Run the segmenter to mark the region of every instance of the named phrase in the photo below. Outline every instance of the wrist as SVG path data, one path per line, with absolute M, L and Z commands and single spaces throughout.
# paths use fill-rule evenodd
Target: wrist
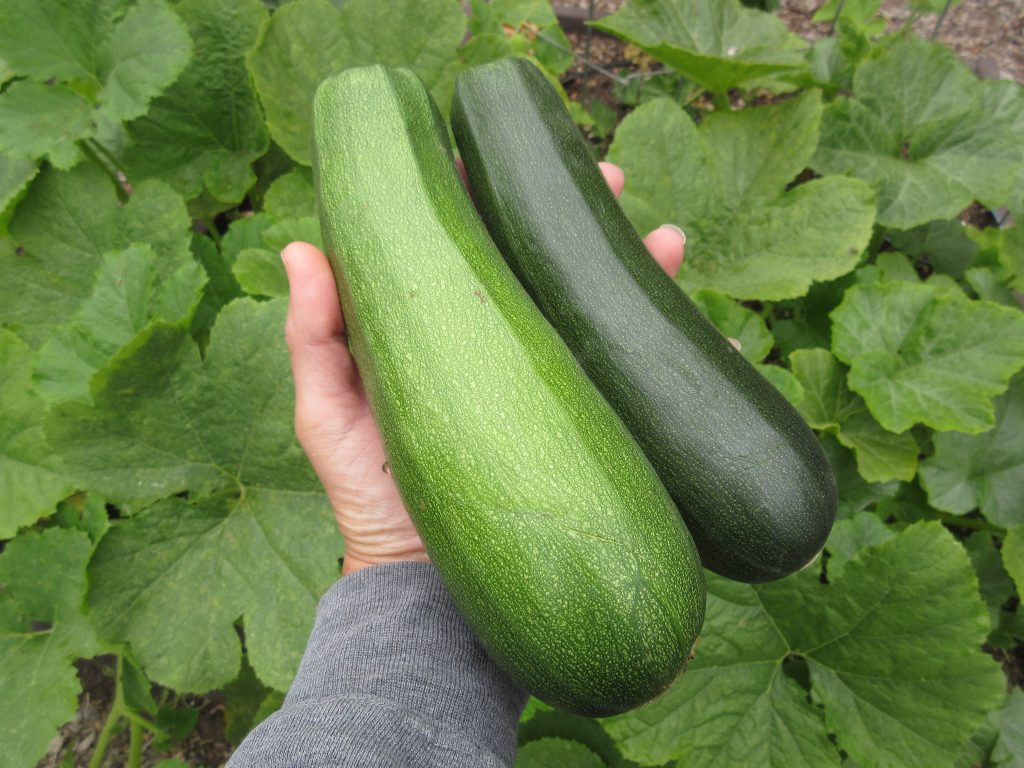
M 389 563 L 406 562 L 418 562 L 429 563 L 430 559 L 425 550 L 411 550 L 406 552 L 381 555 L 363 554 L 349 551 L 345 553 L 341 570 L 342 576 L 346 576 L 368 567 Z

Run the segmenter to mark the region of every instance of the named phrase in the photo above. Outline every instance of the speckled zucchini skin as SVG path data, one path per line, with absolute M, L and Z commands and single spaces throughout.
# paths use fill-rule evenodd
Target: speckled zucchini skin
M 522 59 L 507 59 L 466 71 L 458 77 L 451 122 L 480 213 L 506 260 L 590 376 L 632 431 L 682 512 L 706 567 L 729 578 L 758 583 L 780 578 L 804 566 L 822 549 L 835 517 L 836 489 L 833 474 L 817 439 L 794 408 L 729 343 L 654 261 L 617 203 L 592 158 L 589 148 L 554 90 L 535 67 Z
M 324 241 L 336 276 L 351 345 L 400 493 L 431 556 L 461 611 L 492 656 L 536 696 L 555 706 L 586 715 L 610 715 L 638 706 L 667 688 L 682 670 L 703 621 L 706 589 L 696 549 L 675 507 L 640 448 L 509 270 L 474 210 L 455 170 L 447 133 L 427 92 L 412 72 L 376 67 L 348 70 L 320 85 L 314 101 L 314 167 Z

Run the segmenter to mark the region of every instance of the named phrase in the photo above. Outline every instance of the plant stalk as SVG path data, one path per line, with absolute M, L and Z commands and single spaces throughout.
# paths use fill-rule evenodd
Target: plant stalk
M 999 535 L 1005 535 L 1006 529 L 995 525 L 983 519 L 963 517 L 945 512 L 938 512 L 938 518 L 943 524 L 961 528 L 981 531 L 985 531 Z
M 100 143 L 94 139 L 91 138 L 86 140 L 93 148 L 97 153 L 101 155 L 115 168 L 117 172 L 127 177 L 127 175 L 123 168 L 118 161 L 110 151 Z
M 76 143 L 80 150 L 88 159 L 100 167 L 109 177 L 114 184 L 116 193 L 120 202 L 124 203 L 128 200 L 128 196 L 121 182 L 116 165 L 113 167 L 102 159 L 97 150 L 98 144 L 90 140 L 81 140 Z
M 103 764 L 110 741 L 121 718 L 124 707 L 122 683 L 123 659 L 118 654 L 115 675 L 115 697 L 98 739 L 91 759 L 89 763 L 89 768 L 100 768 Z
M 577 54 L 557 41 L 549 37 L 542 32 L 538 32 L 536 36 L 556 48 L 562 51 L 573 55 L 583 65 L 608 77 L 620 85 L 626 85 L 628 81 L 624 78 L 584 57 Z
M 202 221 L 211 237 L 217 245 L 219 250 L 221 244 L 221 236 L 215 225 L 214 219 L 205 216 Z
M 588 24 L 585 29 L 584 42 L 584 49 L 583 54 L 585 59 L 589 60 L 590 55 L 593 30 Z M 589 93 L 589 79 L 584 77 L 581 92 L 581 100 L 586 104 Z M 596 0 L 589 0 L 588 9 L 588 21 L 592 21 L 594 17 L 595 4 Z
M 140 768 L 143 742 L 143 727 L 138 721 L 133 719 L 130 723 L 130 742 L 128 763 L 127 764 L 128 768 Z
M 835 35 L 836 25 L 841 16 L 845 4 L 845 0 L 839 0 L 836 11 L 831 22 L 831 33 L 833 37 Z
M 943 8 L 937 20 L 930 37 L 931 40 L 936 40 L 946 17 L 952 5 L 952 0 L 946 0 Z

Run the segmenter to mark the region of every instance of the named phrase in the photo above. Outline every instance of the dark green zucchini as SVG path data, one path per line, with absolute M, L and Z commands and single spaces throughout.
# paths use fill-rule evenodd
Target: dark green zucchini
M 638 440 L 682 512 L 706 568 L 747 583 L 778 579 L 809 563 L 823 547 L 836 513 L 836 485 L 830 466 L 813 432 L 784 397 L 743 358 L 653 260 L 613 196 L 557 92 L 533 65 L 523 59 L 507 59 L 465 71 L 458 77 L 452 112 L 452 127 L 479 210 L 489 230 L 512 269 Z
M 321 83 L 313 108 L 313 156 L 323 238 L 338 286 L 352 348 L 398 489 L 434 563 L 468 622 L 493 657 L 527 689 L 550 704 L 582 714 L 607 715 L 638 706 L 668 687 L 682 670 L 704 618 L 704 577 L 694 545 L 667 493 L 634 439 L 512 274 L 476 214 L 454 167 L 447 132 L 424 86 L 412 72 L 376 66 L 348 70 Z

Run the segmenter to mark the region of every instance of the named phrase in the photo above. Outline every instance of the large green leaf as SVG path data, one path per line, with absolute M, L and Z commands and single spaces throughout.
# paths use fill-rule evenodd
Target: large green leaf
M 0 244 L 0 323 L 7 324 L 33 345 L 39 345 L 55 328 L 68 322 L 91 293 L 104 254 L 137 243 L 147 243 L 154 253 L 156 275 L 161 279 L 179 268 L 189 257 L 191 221 L 181 198 L 160 181 L 140 183 L 128 203 L 122 206 L 108 177 L 92 164 L 83 164 L 66 173 L 45 169 L 34 181 L 8 227 L 19 250 L 5 250 Z
M 18 198 L 38 172 L 37 165 L 30 160 L 11 158 L 0 154 L 0 234 L 5 230 L 5 223 L 8 218 L 8 209 Z
M 991 119 L 983 107 L 983 88 L 970 71 L 945 47 L 910 38 L 886 46 L 856 70 L 852 98 L 840 97 L 825 109 L 819 146 L 811 165 L 822 173 L 846 173 L 868 181 L 876 192 L 879 224 L 904 230 L 933 220 L 953 217 L 975 199 L 992 206 L 1005 203 L 1024 155 L 1005 124 Z
M 848 386 L 863 397 L 874 418 L 889 431 L 901 432 L 920 422 L 935 429 L 977 433 L 991 428 L 995 422 L 992 398 L 1005 390 L 1012 375 L 1024 366 L 1024 316 L 1017 310 L 967 298 L 962 292 L 928 284 L 892 282 L 856 286 L 847 291 L 843 303 L 832 312 L 833 353 L 850 367 Z
M 770 14 L 744 7 L 738 0 L 632 0 L 614 14 L 594 23 L 596 27 L 630 42 L 709 90 L 723 92 L 769 75 L 796 72 L 806 67 L 801 50 L 805 45 L 802 40 L 789 32 L 783 22 Z
M 513 55 L 531 57 L 552 76 L 559 77 L 575 62 L 572 46 L 561 26 L 549 0 L 471 0 L 469 4 L 471 11 L 469 22 L 470 39 L 462 51 L 469 63 L 480 64 Z
M 850 391 L 846 384 L 846 369 L 826 349 L 799 349 L 791 353 L 790 362 L 793 373 L 803 388 L 804 397 L 797 407 L 813 429 L 833 433 L 841 444 L 854 451 L 859 472 L 865 480 L 875 483 L 897 480 L 912 480 L 917 470 L 918 445 L 909 432 L 898 434 L 887 431 L 868 413 L 863 399 Z
M 1011 691 L 1003 708 L 998 712 L 997 719 L 999 727 L 999 734 L 991 754 L 991 765 L 995 768 L 1024 768 L 1024 690 L 1018 687 Z
M 957 220 L 935 221 L 907 231 L 895 231 L 891 233 L 892 243 L 898 250 L 912 257 L 925 259 L 937 271 L 960 279 L 976 258 L 979 251 L 979 246 L 966 235 L 964 225 Z
M 92 548 L 88 535 L 80 531 L 51 529 L 44 532 L 28 532 L 7 543 L 0 559 L 0 663 L 0 736 L 3 746 L 0 765 L 12 768 L 35 765 L 44 756 L 47 746 L 59 727 L 76 713 L 81 686 L 72 662 L 78 658 L 88 658 L 104 651 L 81 609 L 85 591 L 85 570 Z
M 781 299 L 804 295 L 813 281 L 828 280 L 852 271 L 870 237 L 873 215 L 872 193 L 862 182 L 842 177 L 822 178 L 786 190 L 786 186 L 803 170 L 815 148 L 821 108 L 819 93 L 812 92 L 776 105 L 708 116 L 699 129 L 680 107 L 664 99 L 639 107 L 620 125 L 608 157 L 623 167 L 627 181 L 620 203 L 639 231 L 648 231 L 668 222 L 682 226 L 687 232 L 687 258 L 678 279 L 690 289 L 709 287 L 738 298 Z
M 650 765 L 677 758 L 684 766 L 750 765 L 787 767 L 840 765 L 840 759 L 827 734 L 859 765 L 923 767 L 950 764 L 992 707 L 1001 700 L 1005 684 L 998 666 L 979 650 L 988 630 L 988 616 L 966 553 L 939 524 L 919 524 L 855 555 L 829 585 L 822 585 L 816 573 L 804 572 L 771 584 L 752 587 L 709 576 L 708 611 L 702 638 L 689 669 L 669 692 L 651 704 L 605 723 L 630 759 Z M 783 671 L 783 662 L 795 654 L 805 660 L 810 672 L 811 704 L 804 689 Z
M 879 515 L 869 512 L 859 512 L 854 516 L 836 521 L 826 543 L 826 549 L 829 553 L 827 568 L 830 581 L 836 579 L 850 561 L 863 549 L 877 545 L 895 536 L 895 530 L 884 523 Z
M 70 0 L 0 0 L 0 48 L 13 73 L 28 78 L 0 94 L 0 153 L 32 159 L 47 155 L 56 167 L 67 168 L 80 157 L 74 141 L 96 136 L 104 124 L 133 119 L 145 113 L 150 101 L 175 80 L 191 58 L 192 45 L 185 26 L 163 0 L 99 0 L 93 3 Z
M 561 768 L 602 768 L 606 765 L 597 755 L 582 744 L 570 740 L 558 738 L 543 738 L 525 744 L 517 752 L 513 768 L 550 768 L 555 765 Z
M 20 527 L 32 524 L 40 517 L 52 511 L 57 503 L 75 489 L 71 482 L 54 469 L 43 431 L 44 404 L 31 388 L 32 350 L 10 331 L 0 328 L 0 539 L 12 538 Z
M 921 483 L 928 493 L 929 501 L 934 508 L 962 515 L 978 508 L 992 522 L 1005 527 L 1024 524 L 1024 506 L 1021 498 L 1024 487 L 1024 376 L 1016 376 L 1006 393 L 995 401 L 995 427 L 981 434 L 971 435 L 945 432 L 934 435 L 935 454 L 921 464 Z
M 869 483 L 859 473 L 853 451 L 840 444 L 836 438 L 826 432 L 820 435 L 821 443 L 835 475 L 838 493 L 837 518 L 842 519 L 850 517 L 874 504 L 881 504 L 891 501 L 894 496 L 900 492 L 901 485 L 897 480 L 883 483 Z
M 1010 80 L 999 80 L 983 82 L 982 107 L 987 116 L 1002 126 L 1016 143 L 1023 159 L 1024 157 L 1024 85 Z M 1015 180 L 1011 192 L 1009 203 L 1011 209 L 1019 212 L 1024 211 L 1024 160 L 1018 164 Z
M 95 128 L 92 119 L 92 107 L 89 101 L 76 92 L 35 82 L 21 81 L 13 84 L 0 95 L 0 151 L 12 158 L 32 161 L 36 158 L 47 156 L 51 164 L 60 168 L 70 168 L 81 156 L 75 142 L 94 134 Z
M 457 0 L 396 0 L 382 4 L 376 0 L 347 0 L 338 11 L 328 0 L 298 0 L 277 10 L 271 18 L 249 60 L 273 139 L 293 158 L 304 165 L 310 165 L 310 116 L 313 94 L 320 81 L 348 67 L 377 63 L 395 67 L 408 67 L 419 75 L 445 112 L 450 101 L 458 59 L 457 50 L 466 30 L 466 18 Z
M 219 314 L 204 361 L 184 328 L 156 324 L 93 379 L 93 406 L 69 402 L 52 410 L 47 426 L 50 439 L 82 484 L 114 501 L 144 503 L 186 491 L 189 498 L 171 497 L 115 526 L 106 534 L 90 564 L 90 603 L 100 632 L 113 641 L 128 641 L 150 678 L 182 691 L 205 691 L 228 682 L 238 674 L 241 648 L 233 623 L 243 615 L 250 661 L 263 682 L 284 691 L 290 682 L 306 642 L 317 598 L 337 575 L 338 538 L 323 491 L 294 437 L 292 426 L 293 399 L 287 353 L 283 341 L 284 303 L 236 300 Z
M 92 292 L 66 324 L 59 326 L 40 348 L 35 363 L 36 386 L 41 395 L 50 402 L 74 399 L 89 401 L 88 382 L 96 370 L 102 367 L 126 344 L 152 322 L 183 323 L 187 326 L 199 302 L 206 279 L 204 269 L 187 253 L 174 253 L 177 264 L 159 263 L 149 245 L 135 245 L 125 249 L 104 254 Z
M 268 15 L 259 0 L 186 0 L 175 8 L 187 25 L 199 54 L 168 91 L 154 101 L 147 115 L 126 126 L 132 140 L 123 159 L 130 179 L 161 177 L 190 201 L 205 191 L 216 201 L 228 204 L 239 203 L 256 178 L 249 165 L 267 150 L 269 137 L 245 61 L 246 54 L 255 46 L 258 32 Z

